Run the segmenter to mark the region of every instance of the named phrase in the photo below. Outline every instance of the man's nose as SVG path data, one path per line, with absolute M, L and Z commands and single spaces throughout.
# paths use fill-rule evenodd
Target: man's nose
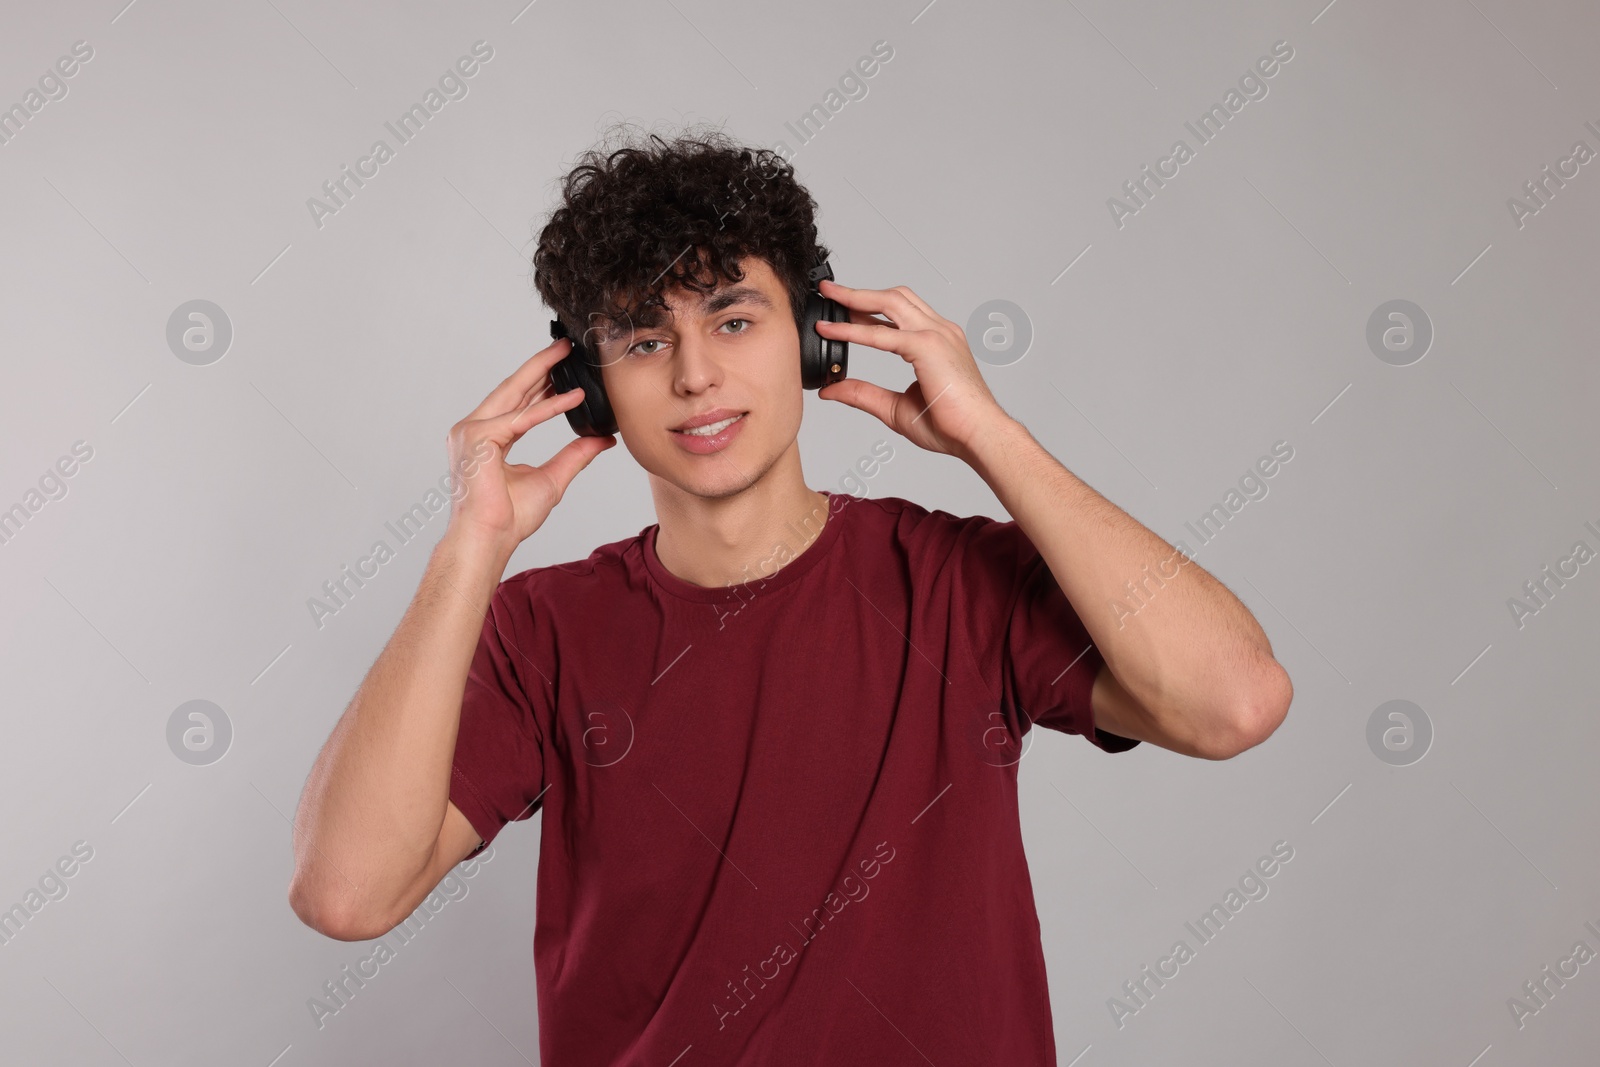
M 713 347 L 695 331 L 687 331 L 679 339 L 677 347 L 676 382 L 681 390 L 698 391 L 717 381 L 722 373 L 716 359 Z

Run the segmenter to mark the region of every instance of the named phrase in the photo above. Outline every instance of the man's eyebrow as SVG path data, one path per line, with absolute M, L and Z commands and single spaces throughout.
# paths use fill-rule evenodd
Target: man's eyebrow
M 775 310 L 776 306 L 770 297 L 760 289 L 749 285 L 736 285 L 703 296 L 700 305 L 702 315 L 713 315 L 735 304 L 742 303 L 769 310 Z M 613 324 L 602 331 L 603 343 L 614 343 L 633 332 L 619 324 Z M 663 317 L 669 321 L 675 317 L 669 307 Z M 639 326 L 637 329 L 656 329 L 658 325 Z
M 706 315 L 715 314 L 737 303 L 745 303 L 770 310 L 774 309 L 774 303 L 767 294 L 752 286 L 740 285 L 720 290 L 703 298 L 701 302 L 701 312 Z

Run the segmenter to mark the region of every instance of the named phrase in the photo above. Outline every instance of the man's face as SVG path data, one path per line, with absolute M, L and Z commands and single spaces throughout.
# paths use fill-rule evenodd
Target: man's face
M 738 493 L 761 479 L 784 454 L 795 448 L 803 404 L 798 333 L 785 287 L 763 258 L 747 257 L 739 263 L 745 279 L 735 284 L 723 280 L 711 294 L 675 289 L 662 294 L 669 312 L 658 327 L 634 327 L 630 333 L 599 343 L 603 379 L 624 445 L 646 471 L 697 497 L 720 498 Z M 719 412 L 711 436 L 682 433 L 684 425 Z

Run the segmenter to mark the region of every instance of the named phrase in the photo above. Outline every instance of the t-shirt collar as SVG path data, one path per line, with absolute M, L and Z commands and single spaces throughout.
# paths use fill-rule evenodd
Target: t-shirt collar
M 826 556 L 839 537 L 845 516 L 849 513 L 854 497 L 849 494 L 838 494 L 820 490 L 827 499 L 825 522 L 821 531 L 796 558 L 792 554 L 803 533 L 803 527 L 791 524 L 795 537 L 785 542 L 791 555 L 789 561 L 763 579 L 752 566 L 750 580 L 729 586 L 709 587 L 693 584 L 669 572 L 656 556 L 655 543 L 659 522 L 641 532 L 642 554 L 650 580 L 658 589 L 683 599 L 703 603 L 719 603 L 741 595 L 747 598 L 754 592 L 769 592 L 797 580 Z M 778 546 L 773 545 L 775 556 Z

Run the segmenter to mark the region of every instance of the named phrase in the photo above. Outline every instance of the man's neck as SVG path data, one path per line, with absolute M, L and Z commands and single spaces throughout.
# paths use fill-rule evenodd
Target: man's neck
M 829 520 L 828 497 L 806 487 L 798 469 L 790 478 L 781 478 L 776 467 L 767 476 L 739 494 L 719 499 L 701 498 L 651 477 L 659 525 L 655 542 L 656 556 L 669 573 L 696 586 L 719 588 L 767 578 L 800 555 L 814 541 Z

